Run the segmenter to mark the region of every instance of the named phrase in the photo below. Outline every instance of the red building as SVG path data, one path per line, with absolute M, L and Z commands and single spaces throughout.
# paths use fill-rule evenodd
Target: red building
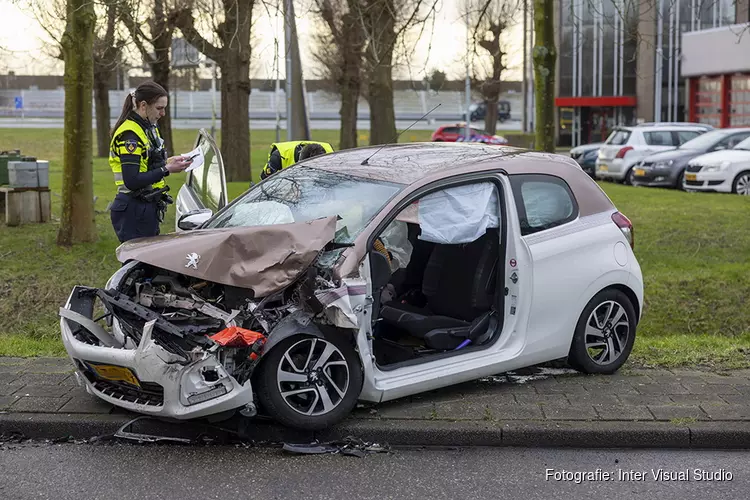
M 750 127 L 750 23 L 746 23 L 683 34 L 683 47 L 682 76 L 688 79 L 688 88 L 689 120 L 710 124 L 716 127 Z

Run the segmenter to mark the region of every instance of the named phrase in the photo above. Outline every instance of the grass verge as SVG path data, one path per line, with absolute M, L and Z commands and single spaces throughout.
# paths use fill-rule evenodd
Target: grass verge
M 738 196 L 630 187 L 604 182 L 603 187 L 618 208 L 633 221 L 635 229 L 635 252 L 644 274 L 646 298 L 631 363 L 646 366 L 677 367 L 695 366 L 715 370 L 750 367 L 750 310 L 747 306 L 750 289 L 750 235 L 746 228 L 750 215 L 750 199 Z M 58 311 L 75 284 L 102 285 L 119 266 L 113 252 L 118 244 L 105 208 L 115 192 L 106 158 L 94 161 L 94 181 L 99 239 L 96 243 L 66 249 L 55 246 L 57 223 L 11 227 L 0 224 L 0 356 L 28 356 L 65 354 L 59 339 Z M 53 193 L 53 219 L 60 215 L 62 129 L 3 129 L 0 149 L 20 148 L 23 153 L 50 160 L 50 182 Z M 274 136 L 274 131 L 252 131 L 251 154 L 254 178 L 259 174 Z M 197 131 L 174 130 L 176 152 L 190 151 Z M 400 140 L 405 142 L 429 139 L 430 131 L 408 131 Z M 313 137 L 336 144 L 337 130 L 314 131 Z M 247 189 L 247 183 L 229 183 L 229 197 L 234 198 Z M 172 206 L 163 225 L 163 233 L 174 229 L 174 210 Z M 180 189 L 181 175 L 169 177 L 173 195 Z M 359 137 L 362 144 L 368 139 L 364 131 Z

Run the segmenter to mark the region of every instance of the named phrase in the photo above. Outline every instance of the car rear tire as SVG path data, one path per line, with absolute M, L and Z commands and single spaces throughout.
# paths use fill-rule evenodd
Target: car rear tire
M 739 174 L 735 179 L 733 183 L 733 193 L 748 196 L 750 196 L 750 171 L 744 171 Z
M 576 370 L 589 374 L 611 374 L 617 371 L 627 360 L 633 348 L 636 332 L 636 313 L 633 305 L 625 293 L 616 289 L 605 289 L 592 298 L 583 310 L 576 326 L 568 357 L 568 363 Z
M 634 185 L 634 168 L 631 167 L 626 174 L 626 175 L 624 179 L 624 184 L 632 186 Z
M 356 405 L 363 383 L 363 374 L 358 354 L 345 335 L 326 334 L 323 338 L 307 335 L 296 335 L 283 340 L 265 355 L 255 379 L 259 401 L 268 414 L 285 426 L 307 430 L 320 430 L 331 426 L 345 418 Z

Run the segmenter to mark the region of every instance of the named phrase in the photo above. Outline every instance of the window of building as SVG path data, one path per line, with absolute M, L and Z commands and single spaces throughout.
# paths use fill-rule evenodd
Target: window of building
M 750 126 L 750 75 L 742 74 L 732 75 L 731 80 L 729 94 L 729 127 Z
M 567 223 L 575 219 L 578 213 L 578 207 L 574 197 L 567 184 L 561 179 L 552 175 L 531 174 L 527 175 L 512 175 L 510 178 L 520 222 L 522 236 L 531 234 Z
M 721 77 L 703 77 L 698 80 L 697 85 L 697 89 L 692 97 L 695 108 L 696 122 L 703 123 L 719 128 L 721 127 L 722 109 L 722 84 Z

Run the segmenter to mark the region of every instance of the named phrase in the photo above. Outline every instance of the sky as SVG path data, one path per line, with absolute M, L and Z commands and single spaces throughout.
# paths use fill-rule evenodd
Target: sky
M 427 25 L 422 34 L 407 50 L 412 54 L 407 65 L 403 64 L 394 70 L 394 78 L 419 80 L 434 69 L 445 71 L 450 79 L 461 79 L 465 77 L 466 30 L 458 7 L 462 0 L 441 0 L 434 24 Z M 63 74 L 63 64 L 47 54 L 50 49 L 50 39 L 39 24 L 33 13 L 16 5 L 18 1 L 0 0 L 0 9 L 3 19 L 0 35 L 0 75 L 14 70 L 17 74 Z M 274 41 L 278 39 L 281 77 L 285 74 L 283 24 L 275 20 L 275 10 L 270 10 L 271 18 L 263 9 L 256 9 L 256 20 L 253 30 L 254 44 L 251 70 L 253 78 L 273 78 Z M 315 28 L 311 20 L 312 0 L 295 0 L 296 18 L 305 79 L 315 78 L 314 59 L 305 50 L 311 43 Z M 507 33 L 507 45 L 510 50 L 505 62 L 510 68 L 504 74 L 504 80 L 520 80 L 522 61 L 522 17 L 518 15 L 519 25 Z M 136 68 L 131 75 L 142 74 Z M 417 38 L 417 32 L 412 37 Z

